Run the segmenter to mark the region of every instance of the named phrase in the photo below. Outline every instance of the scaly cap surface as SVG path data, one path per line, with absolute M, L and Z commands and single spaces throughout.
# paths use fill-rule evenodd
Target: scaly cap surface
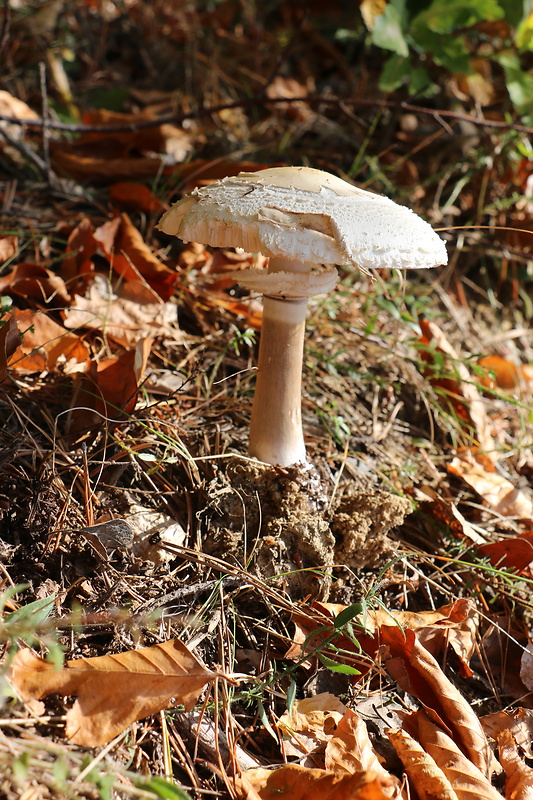
M 365 271 L 371 268 L 428 268 L 447 263 L 445 243 L 430 226 L 410 209 L 399 205 L 387 198 L 358 188 L 329 173 L 305 167 L 279 167 L 225 178 L 208 186 L 196 189 L 173 206 L 161 219 L 159 227 L 163 232 L 175 235 L 186 241 L 193 241 L 217 247 L 239 247 L 248 252 L 259 252 L 270 257 L 276 256 L 318 264 L 351 265 Z

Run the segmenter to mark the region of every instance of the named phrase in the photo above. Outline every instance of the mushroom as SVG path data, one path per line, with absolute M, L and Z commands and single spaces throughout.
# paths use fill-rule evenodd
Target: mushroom
M 428 224 L 407 207 L 399 206 L 388 198 L 365 191 L 329 173 L 305 167 L 279 167 L 225 178 L 193 191 L 165 213 L 159 223 L 159 229 L 182 239 L 218 247 L 237 247 L 269 257 L 268 270 L 250 268 L 235 273 L 234 278 L 246 288 L 264 294 L 263 314 L 256 385 L 250 427 L 249 454 L 264 462 L 285 467 L 306 461 L 301 417 L 301 387 L 304 331 L 308 297 L 332 291 L 339 279 L 334 264 L 352 266 L 368 274 L 371 268 L 428 268 L 448 263 L 445 243 Z

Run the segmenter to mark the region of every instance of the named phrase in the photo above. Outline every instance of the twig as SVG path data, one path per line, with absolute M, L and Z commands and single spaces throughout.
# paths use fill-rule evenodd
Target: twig
M 533 127 L 512 122 L 483 119 L 467 114 L 449 110 L 433 109 L 408 103 L 404 101 L 394 101 L 375 99 L 325 97 L 318 95 L 304 95 L 300 97 L 268 98 L 261 96 L 239 101 L 201 108 L 187 113 L 163 115 L 155 119 L 120 125 L 91 125 L 66 123 L 50 120 L 47 124 L 50 129 L 75 133 L 105 133 L 134 132 L 159 126 L 165 124 L 180 124 L 187 120 L 208 116 L 228 110 L 268 105 L 306 103 L 313 105 L 324 105 L 338 108 L 346 114 L 345 108 L 349 106 L 382 107 L 418 114 L 431 115 L 442 125 L 442 119 L 448 119 L 467 122 L 483 127 L 500 130 L 512 130 L 533 135 Z M 27 119 L 0 115 L 0 121 L 36 128 L 44 127 L 44 120 Z
M 50 122 L 48 108 L 48 101 L 46 79 L 46 65 L 42 60 L 39 65 L 42 113 L 42 141 L 43 157 L 48 178 L 49 183 L 52 184 L 53 180 L 53 173 L 51 168 L 50 159 L 49 143 L 50 135 Z
M 9 37 L 11 18 L 11 8 L 10 3 L 8 0 L 4 5 L 4 11 L 1 29 L 0 34 L 0 59 L 2 59 L 3 52 L 7 44 Z
M 46 174 L 47 170 L 46 165 L 42 158 L 22 141 L 15 138 L 7 131 L 5 127 L 0 126 L 0 136 L 4 138 L 8 143 L 17 150 L 28 160 L 36 166 L 41 173 Z
M 58 190 L 62 190 L 62 182 L 49 167 L 45 161 L 30 147 L 20 140 L 11 135 L 5 126 L 0 125 L 0 137 L 3 138 L 25 158 L 35 166 L 47 180 L 48 184 L 54 189 Z

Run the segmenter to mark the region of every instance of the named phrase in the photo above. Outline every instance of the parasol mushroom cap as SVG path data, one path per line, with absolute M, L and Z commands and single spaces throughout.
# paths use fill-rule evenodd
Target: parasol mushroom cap
M 410 209 L 382 196 L 361 189 L 329 173 L 305 167 L 279 167 L 225 178 L 210 185 L 196 189 L 166 212 L 159 223 L 159 229 L 187 241 L 193 241 L 217 247 L 240 247 L 249 252 L 261 252 L 264 256 L 277 257 L 315 264 L 351 265 L 365 271 L 374 268 L 429 268 L 448 263 L 445 243 L 429 225 Z

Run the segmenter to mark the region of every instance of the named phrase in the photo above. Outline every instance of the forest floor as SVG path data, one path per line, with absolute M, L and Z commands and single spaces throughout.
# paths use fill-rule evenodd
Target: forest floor
M 48 2 L 21 8 L 15 2 L 2 11 L 0 109 L 0 314 L 0 574 L 2 585 L 3 708 L 0 723 L 0 795 L 14 798 L 198 797 L 377 798 L 391 796 L 430 797 L 502 797 L 504 772 L 530 780 L 533 680 L 530 639 L 533 527 L 533 381 L 530 175 L 533 171 L 527 126 L 509 125 L 510 103 L 501 71 L 485 72 L 486 109 L 477 84 L 434 70 L 435 92 L 413 103 L 406 87 L 386 97 L 378 88 L 384 54 L 366 44 L 364 24 L 339 4 L 324 12 L 292 3 L 255 13 L 247 3 L 191 4 L 148 2 Z M 177 240 L 158 231 L 157 220 L 182 194 L 226 175 L 286 164 L 320 168 L 413 208 L 445 238 L 450 263 L 434 270 L 382 270 L 371 276 L 342 268 L 337 290 L 309 302 L 301 407 L 309 468 L 265 466 L 246 455 L 261 320 L 261 300 L 239 288 L 233 273 L 252 264 L 252 255 Z M 427 762 L 421 778 L 412 763 L 431 757 L 432 792 Z M 454 753 L 456 776 L 448 773 L 443 752 Z M 153 666 L 139 666 L 140 648 Z

